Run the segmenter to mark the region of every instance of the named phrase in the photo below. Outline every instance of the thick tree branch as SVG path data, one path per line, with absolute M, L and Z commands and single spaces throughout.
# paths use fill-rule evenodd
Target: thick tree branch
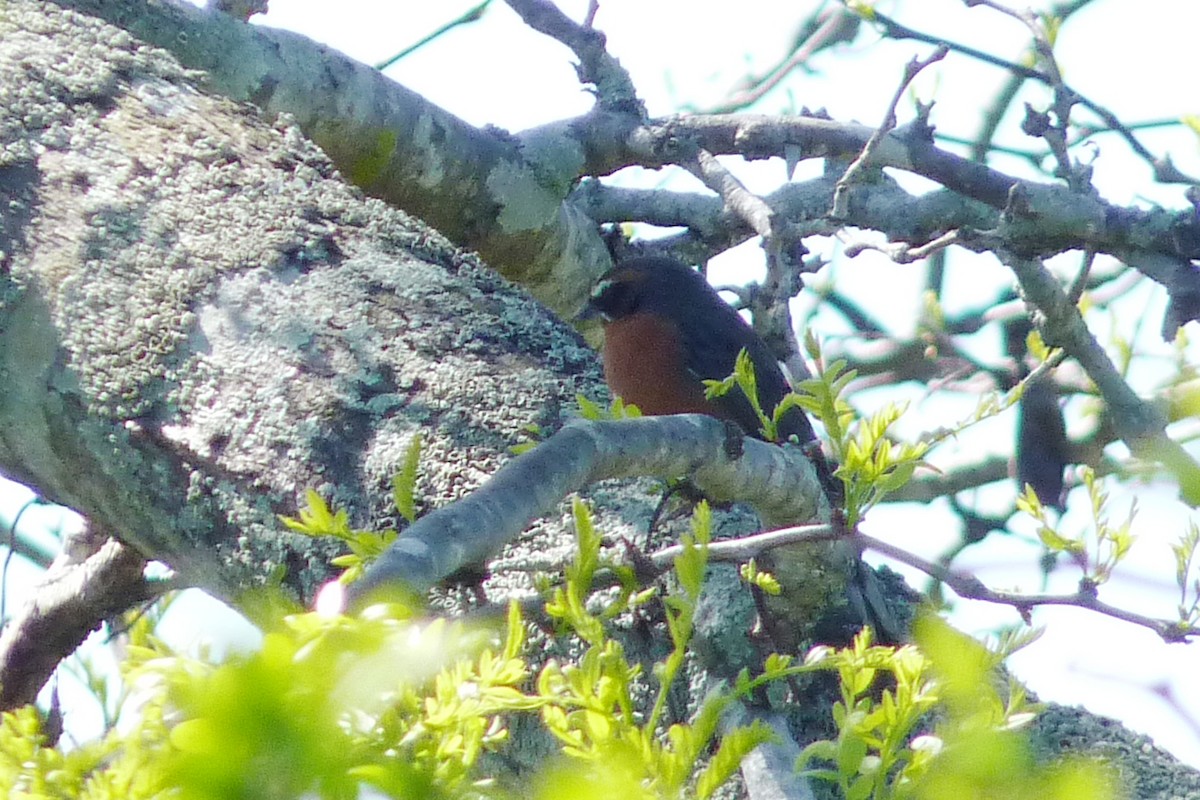
M 270 117 L 286 114 L 325 151 L 345 176 L 368 193 L 427 221 L 461 245 L 476 251 L 565 317 L 573 315 L 584 303 L 592 280 L 611 263 L 593 223 L 561 202 L 586 158 L 576 138 L 543 132 L 527 145 L 495 129 L 478 130 L 366 66 L 295 33 L 244 24 L 228 16 L 170 0 L 150 4 L 137 0 L 55 0 L 60 5 L 122 26 L 134 36 L 170 51 L 185 67 L 202 71 L 206 86 L 238 102 L 253 102 Z M 620 124 L 623 115 L 601 115 L 586 122 L 611 137 L 610 122 Z M 630 116 L 628 127 L 639 121 Z
M 573 422 L 531 451 L 510 461 L 480 488 L 461 501 L 428 514 L 414 523 L 348 592 L 348 602 L 355 603 L 377 589 L 394 583 L 418 593 L 466 566 L 486 561 L 537 517 L 551 512 L 567 494 L 597 481 L 619 477 L 650 476 L 669 479 L 688 476 L 705 495 L 716 501 L 740 500 L 754 506 L 765 519 L 798 521 L 815 518 L 825 500 L 815 473 L 801 449 L 766 444 L 754 439 L 730 438 L 730 428 L 713 418 L 698 414 L 604 422 Z
M 473 129 L 410 96 L 390 110 L 391 87 L 304 40 L 246 29 L 168 6 L 123 0 L 39 3 L 15 0 L 7 5 L 0 45 L 0 84 L 22 87 L 2 115 L 8 156 L 2 177 L 0 370 L 12 379 L 0 396 L 0 467 L 40 487 L 219 593 L 279 572 L 301 594 L 324 572 L 329 550 L 279 532 L 275 514 L 292 512 L 305 489 L 316 487 L 361 526 L 387 517 L 389 479 L 418 429 L 426 443 L 421 494 L 432 505 L 447 505 L 492 472 L 519 431 L 535 424 L 554 430 L 577 391 L 597 391 L 595 357 L 534 303 L 422 226 L 362 198 L 333 178 L 334 168 L 292 128 L 269 130 L 253 114 L 193 89 L 171 58 L 68 7 L 105 16 L 174 51 L 201 48 L 183 60 L 216 76 L 210 86 L 235 86 L 238 99 L 260 99 L 271 112 L 292 111 L 337 154 L 339 168 L 380 192 L 427 191 L 422 202 L 467 244 L 483 242 L 497 267 L 530 257 L 532 280 L 561 312 L 588 284 L 536 279 L 596 246 L 592 223 L 562 199 L 586 166 L 630 159 L 631 115 L 597 114 L 511 138 Z M 715 482 L 731 469 L 736 493 L 742 467 L 765 449 L 766 464 L 792 470 L 791 454 L 750 441 L 732 467 L 723 436 L 709 431 L 701 451 Z M 905 198 L 886 182 L 879 193 L 851 193 L 851 215 L 880 216 L 884 198 Z M 819 499 L 814 477 L 800 465 L 806 489 L 778 501 L 782 516 Z M 1152 251 L 1158 241 L 1149 225 L 1126 243 L 1135 252 Z M 1089 205 L 1051 245 L 1067 247 Z M 538 527 L 568 541 L 557 518 Z M 477 158 L 481 180 L 455 159 Z M 462 183 L 434 186 L 442 168 Z M 398 190 L 382 184 L 398 176 L 415 184 Z M 830 230 L 831 222 L 817 213 L 810 230 Z M 576 452 L 565 453 L 568 469 L 581 469 Z M 1184 236 L 1163 257 L 1185 253 Z M 994 205 L 979 226 L 994 228 Z M 783 141 L 784 160 L 798 148 Z
M 1027 230 L 1010 229 L 1005 232 L 1007 244 L 1014 249 L 1042 254 L 1092 246 L 1100 253 L 1132 248 L 1191 258 L 1200 257 L 1200 243 L 1180 245 L 1178 225 L 1192 231 L 1199 223 L 1189 215 L 1158 210 L 1149 211 L 1113 206 L 1093 196 L 1076 194 L 1065 186 L 1020 181 L 988 167 L 937 148 L 929 138 L 900 131 L 882 138 L 870 162 L 872 166 L 902 169 L 926 177 L 963 196 L 979 201 L 999 211 L 1008 207 L 1013 188 L 1036 200 L 1039 225 Z M 677 140 L 687 138 L 714 154 L 739 154 L 749 158 L 786 158 L 790 148 L 798 148 L 806 158 L 858 156 L 875 131 L 870 127 L 808 117 L 780 118 L 750 115 L 676 117 L 654 122 L 633 134 L 629 146 L 643 166 L 661 166 L 673 162 Z
M 296 35 L 244 25 L 228 17 L 170 3 L 146 6 L 133 0 L 55 0 L 59 3 L 125 25 L 134 34 L 169 50 L 187 66 L 204 71 L 208 85 L 234 99 L 255 102 L 269 114 L 288 113 L 332 157 L 342 172 L 368 191 L 431 222 L 461 244 L 472 248 L 561 314 L 569 317 L 582 305 L 592 279 L 608 265 L 608 256 L 592 221 L 563 199 L 580 175 L 604 175 L 627 165 L 660 166 L 680 161 L 679 142 L 685 139 L 714 154 L 740 154 L 749 158 L 852 157 L 862 151 L 873 131 L 869 128 L 814 119 L 709 116 L 672 119 L 640 127 L 637 113 L 596 113 L 531 130 L 516 140 L 473 128 L 370 70 Z M 893 133 L 880 141 L 870 164 L 910 170 L 999 210 L 1005 208 L 1015 185 L 1043 198 L 1040 214 L 1004 231 L 1003 244 L 1018 252 L 1043 255 L 1075 247 L 1107 252 L 1151 252 L 1178 259 L 1200 256 L 1200 236 L 1178 236 L 1180 226 L 1200 227 L 1200 221 L 1165 212 L 1118 208 L 1060 187 L 1021 183 L 1006 175 L 937 149 L 929 139 Z M 849 222 L 903 238 L 902 227 L 876 215 L 885 207 L 867 195 L 852 201 Z M 934 235 L 956 226 L 943 224 Z
M 998 211 L 945 190 L 930 192 L 919 197 L 908 194 L 886 176 L 868 186 L 855 186 L 848 219 L 836 223 L 828 215 L 836 180 L 827 176 L 802 182 L 787 183 L 762 198 L 787 230 L 788 239 L 817 235 L 833 235 L 846 224 L 885 232 L 890 240 L 921 245 L 953 228 L 989 229 L 998 223 Z M 647 244 L 658 251 L 678 250 L 703 254 L 694 260 L 703 260 L 758 235 L 744 219 L 726 209 L 717 195 L 610 187 L 593 180 L 582 183 L 570 200 L 597 222 L 645 221 L 665 227 L 684 226 L 689 230 Z
M 317 489 L 361 527 L 388 515 L 389 480 L 418 430 L 429 458 L 423 489 L 427 497 L 449 499 L 492 470 L 523 429 L 534 424 L 553 431 L 578 392 L 599 392 L 595 354 L 548 312 L 428 228 L 345 185 L 325 156 L 292 128 L 275 129 L 233 103 L 196 90 L 175 60 L 96 19 L 49 3 L 17 1 L 6 8 L 0 45 L 0 86 L 24 86 L 0 111 L 7 160 L 0 170 L 0 329 L 0 374 L 0 470 L 176 570 L 182 579 L 229 601 L 271 572 L 305 600 L 324 579 L 337 544 L 286 534 L 275 515 L 294 514 L 306 490 Z M 160 6 L 116 2 L 105 11 L 160 19 Z
M 100 538 L 98 543 L 86 549 L 92 552 L 71 552 L 57 559 L 45 574 L 39 585 L 0 635 L 0 710 L 9 710 L 32 702 L 60 661 L 72 653 L 88 635 L 106 620 L 139 603 L 152 599 L 161 593 L 161 587 L 146 580 L 142 573 L 146 560 L 133 549 L 115 540 Z
M 689 116 L 638 127 L 637 114 L 598 112 L 531 131 L 516 140 L 474 129 L 372 71 L 296 35 L 244 25 L 228 17 L 170 3 L 148 6 L 129 0 L 55 0 L 61 4 L 126 25 L 131 32 L 171 51 L 188 67 L 204 70 L 209 85 L 233 99 L 253 101 L 270 114 L 288 113 L 328 152 L 342 171 L 364 189 L 435 224 L 457 242 L 473 248 L 566 317 L 581 306 L 592 278 L 606 266 L 608 257 L 591 221 L 563 199 L 579 175 L 603 175 L 627 165 L 661 166 L 679 161 L 678 142 L 683 138 L 714 154 L 740 154 L 749 158 L 852 157 L 862 151 L 873 131 L 867 127 L 808 118 Z M 1005 244 L 1018 252 L 1045 254 L 1073 248 L 1090 248 L 1098 252 L 1147 251 L 1177 258 L 1200 257 L 1200 247 L 1181 247 L 1177 226 L 1200 224 L 1166 212 L 1111 207 L 1094 198 L 1072 194 L 1064 187 L 1028 185 L 1027 192 L 1046 196 L 1038 223 L 1005 230 Z M 999 210 L 1006 207 L 1016 179 L 938 149 L 927 139 L 891 134 L 880 141 L 870 164 L 910 170 Z M 855 213 L 853 201 L 848 222 L 899 236 L 896 226 L 872 217 L 881 206 L 864 198 L 865 213 Z

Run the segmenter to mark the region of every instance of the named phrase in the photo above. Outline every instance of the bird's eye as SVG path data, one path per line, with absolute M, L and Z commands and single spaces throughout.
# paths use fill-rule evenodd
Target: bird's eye
M 640 300 L 639 294 L 634 287 L 625 282 L 605 282 L 599 286 L 594 295 L 594 305 L 609 319 L 618 319 L 636 312 L 639 306 Z

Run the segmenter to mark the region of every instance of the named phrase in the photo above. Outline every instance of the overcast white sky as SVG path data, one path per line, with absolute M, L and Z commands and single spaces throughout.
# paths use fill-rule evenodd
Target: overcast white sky
M 1155 741 L 1200 768 L 1200 644 L 1166 646 L 1147 631 L 1072 609 L 1044 609 L 1034 615 L 1047 635 L 1012 661 L 1012 668 L 1044 699 L 1085 706 L 1154 736 Z M 758 71 L 780 55 L 811 3 L 775 0 L 708 3 L 691 0 L 606 0 L 595 23 L 608 35 L 609 48 L 630 71 L 653 115 L 718 102 L 747 70 Z M 474 124 L 518 130 L 587 111 L 591 97 L 578 85 L 567 49 L 526 28 L 505 5 L 495 1 L 480 23 L 457 29 L 388 70 L 388 75 Z M 1200 3 L 1171 0 L 1098 0 L 1063 29 L 1057 51 L 1071 85 L 1131 123 L 1200 112 L 1193 104 L 1195 32 L 1200 29 Z M 265 24 L 297 30 L 369 63 L 384 59 L 475 4 L 464 0 L 338 0 L 274 0 Z M 790 107 L 826 108 L 835 119 L 879 123 L 906 60 L 930 49 L 914 42 L 877 42 L 869 35 L 865 43 L 817 58 L 813 70 L 763 102 L 764 113 Z M 1135 494 L 1139 502 L 1142 541 L 1122 578 L 1103 591 L 1107 601 L 1168 618 L 1174 610 L 1172 564 L 1163 534 L 1174 535 L 1193 514 L 1177 502 L 1170 486 L 1113 490 L 1114 515 L 1122 515 Z M 1018 23 L 985 8 L 968 9 L 960 0 L 911 0 L 878 5 L 908 25 L 1017 60 L 1028 38 Z M 953 54 L 913 84 L 922 100 L 937 99 L 933 120 L 940 131 L 966 136 L 976 133 L 982 106 L 1004 79 L 997 71 Z M 922 276 L 920 270 L 865 256 L 836 266 L 838 281 L 877 288 L 863 300 L 873 312 L 900 330 L 912 329 Z M 1151 186 L 1146 165 L 1130 158 L 1113 136 L 1096 137 L 1096 184 L 1110 201 L 1183 204 L 1181 188 Z M 922 505 L 880 510 L 864 524 L 867 532 L 925 554 L 935 555 L 958 535 L 944 511 Z M 1002 537 L 963 561 L 991 585 L 1040 590 L 1036 548 L 1018 536 Z M 1010 279 L 994 262 L 974 261 L 952 272 L 948 301 L 983 302 Z M 1169 152 L 1186 172 L 1200 173 L 1197 139 L 1177 129 L 1142 134 L 1154 152 Z M 962 603 L 951 618 L 962 628 L 978 633 L 1018 620 L 1010 609 Z M 908 434 L 965 415 L 959 408 L 913 390 L 917 412 Z M 719 281 L 745 280 L 759 274 L 762 256 L 752 245 L 714 264 Z M 969 458 L 991 443 L 1011 441 L 1011 414 L 941 458 Z M 1156 331 L 1165 299 L 1160 290 L 1143 285 L 1128 300 Z M 738 167 L 751 188 L 764 189 L 785 179 L 778 162 Z M 1031 146 L 1013 123 L 1001 140 L 1009 145 Z M 20 498 L 0 503 L 0 521 L 10 522 Z M 1138 339 L 1164 358 L 1171 351 L 1151 335 Z M 998 507 L 1011 500 L 1011 487 L 996 487 L 991 495 Z M 579 19 L 587 3 L 561 1 L 559 5 Z M 1053 578 L 1058 589 L 1071 590 L 1074 577 L 1066 572 Z M 1068 526 L 1084 527 L 1083 508 L 1069 512 Z M 984 339 L 977 345 L 995 359 L 996 341 Z M 191 634 L 200 616 L 181 607 Z M 816 324 L 838 325 L 836 318 L 818 314 Z M 1020 165 L 999 159 L 994 166 L 1011 171 Z

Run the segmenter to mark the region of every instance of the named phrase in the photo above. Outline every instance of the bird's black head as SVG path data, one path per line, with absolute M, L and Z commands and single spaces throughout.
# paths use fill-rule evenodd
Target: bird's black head
M 591 295 L 587 309 L 588 315 L 600 317 L 607 322 L 621 319 L 639 312 L 655 310 L 657 305 L 675 302 L 699 289 L 702 293 L 709 290 L 703 277 L 693 269 L 671 259 L 660 257 L 639 257 L 623 262 L 604 274 Z

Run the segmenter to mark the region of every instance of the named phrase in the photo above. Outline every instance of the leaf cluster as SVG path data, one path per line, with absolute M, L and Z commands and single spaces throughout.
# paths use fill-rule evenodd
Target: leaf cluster
M 1017 502 L 1018 508 L 1038 521 L 1038 538 L 1051 554 L 1065 554 L 1082 569 L 1081 584 L 1091 592 L 1110 579 L 1115 568 L 1128 554 L 1135 540 L 1131 531 L 1133 520 L 1137 512 L 1137 502 L 1131 503 L 1128 513 L 1122 521 L 1113 524 L 1108 510 L 1109 496 L 1089 466 L 1082 469 L 1083 480 L 1090 500 L 1093 523 L 1089 540 L 1087 533 L 1072 537 L 1064 531 L 1062 526 L 1053 522 L 1031 486 L 1027 486 Z
M 952 629 L 937 616 L 922 617 L 915 629 L 916 644 L 897 648 L 873 646 L 868 630 L 861 633 L 850 647 L 835 651 L 820 649 L 809 655 L 808 663 L 838 670 L 842 696 L 832 709 L 838 737 L 813 743 L 803 751 L 800 761 L 805 775 L 837 785 L 840 795 L 851 800 L 991 798 L 1106 798 L 1119 796 L 1114 775 L 1101 763 L 1065 760 L 1049 764 L 1037 764 L 1022 728 L 1037 713 L 1018 684 L 1003 681 L 997 670 L 1012 647 L 989 650 L 979 642 Z

